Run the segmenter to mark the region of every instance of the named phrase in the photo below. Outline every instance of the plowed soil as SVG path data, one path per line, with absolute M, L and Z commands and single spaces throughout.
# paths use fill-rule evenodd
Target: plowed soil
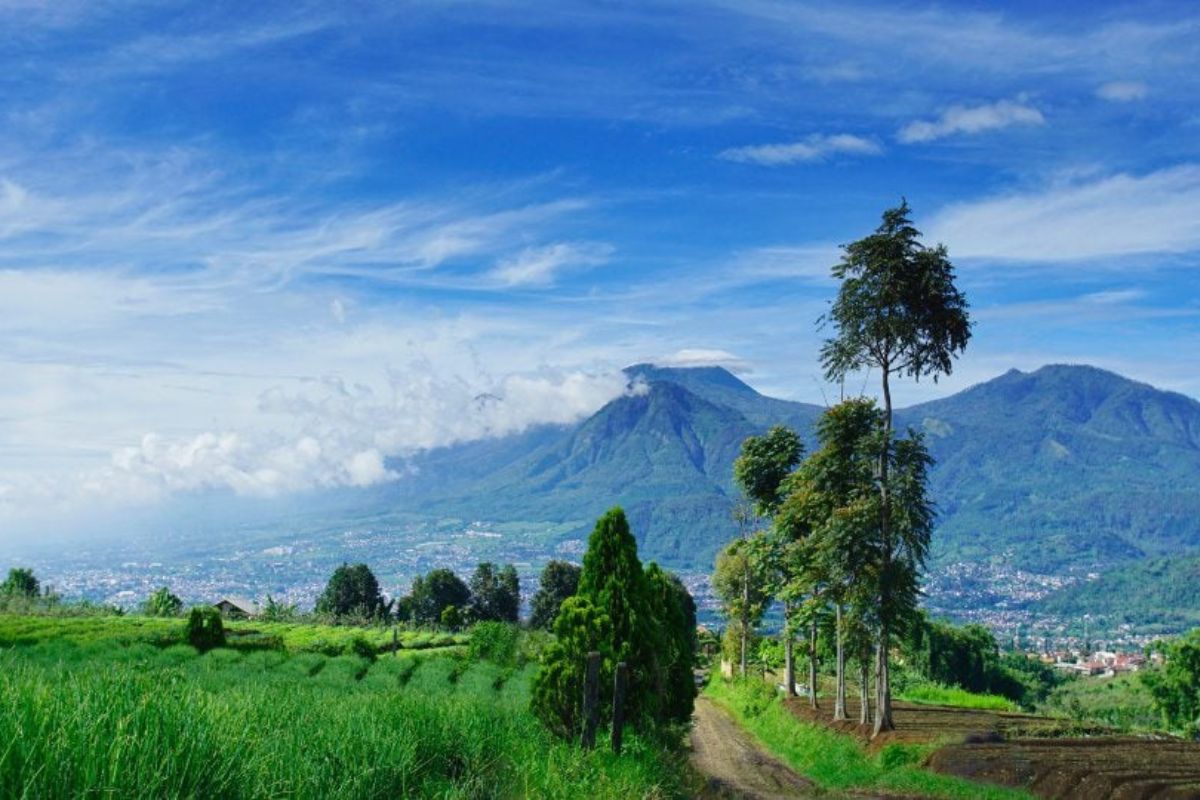
M 799 718 L 858 736 L 874 749 L 889 743 L 944 743 L 928 757 L 927 767 L 941 773 L 1025 789 L 1039 797 L 1067 800 L 1200 800 L 1200 744 L 1170 738 L 1116 736 L 1102 728 L 1083 730 L 1066 722 L 1033 715 L 920 705 L 896 701 L 892 713 L 897 730 L 870 739 L 870 728 L 853 722 L 832 723 L 832 700 L 823 697 L 820 709 L 812 710 L 805 698 L 789 699 L 786 706 Z M 848 710 L 851 719 L 858 720 L 858 701 L 852 701 Z

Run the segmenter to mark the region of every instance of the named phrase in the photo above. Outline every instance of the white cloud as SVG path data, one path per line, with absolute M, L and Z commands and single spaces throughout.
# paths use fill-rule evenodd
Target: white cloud
M 1114 102 L 1131 102 L 1145 98 L 1149 91 L 1147 84 L 1139 81 L 1112 81 L 1099 86 L 1096 91 L 1096 95 L 1102 99 Z
M 879 155 L 882 151 L 878 144 L 868 139 L 850 134 L 812 135 L 803 140 L 789 143 L 746 146 L 727 149 L 718 154 L 723 159 L 743 163 L 752 163 L 764 166 L 778 166 L 822 160 L 836 154 L 863 155 Z
M 924 226 L 929 239 L 946 243 L 952 256 L 1024 261 L 1058 262 L 1153 253 L 1178 253 L 1200 250 L 1200 165 L 1184 165 L 1141 175 L 1118 174 L 1088 181 L 1054 185 L 1040 191 L 1006 195 L 946 206 Z
M 720 366 L 735 372 L 744 372 L 749 370 L 748 362 L 736 355 L 723 349 L 683 348 L 668 356 L 657 359 L 653 362 L 660 366 L 681 367 Z
M 614 249 L 611 245 L 600 243 L 576 242 L 558 242 L 550 245 L 527 247 L 515 255 L 501 261 L 491 273 L 492 277 L 502 285 L 507 287 L 524 286 L 546 286 L 552 284 L 562 270 L 594 267 L 608 262 Z
M 975 106 L 954 105 L 948 108 L 934 121 L 914 121 L 903 127 L 898 134 L 898 139 L 903 143 L 916 143 L 927 142 L 958 134 L 975 134 L 1017 125 L 1045 125 L 1045 119 L 1040 111 L 1019 98 L 1015 100 L 1002 100 L 994 103 Z

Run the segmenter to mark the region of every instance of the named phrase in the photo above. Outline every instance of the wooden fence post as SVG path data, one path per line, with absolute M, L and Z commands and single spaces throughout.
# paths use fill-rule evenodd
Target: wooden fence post
M 586 667 L 584 687 L 583 709 L 584 725 L 582 740 L 583 749 L 593 749 L 595 745 L 595 736 L 598 723 L 598 699 L 600 662 L 601 656 L 599 652 L 593 651 L 588 653 Z
M 616 667 L 614 682 L 611 743 L 613 752 L 618 755 L 621 753 L 624 718 L 624 705 L 626 697 L 628 678 L 628 668 L 626 662 L 619 662 Z
M 399 653 L 398 632 L 396 627 L 392 627 L 393 650 L 394 656 L 398 657 Z

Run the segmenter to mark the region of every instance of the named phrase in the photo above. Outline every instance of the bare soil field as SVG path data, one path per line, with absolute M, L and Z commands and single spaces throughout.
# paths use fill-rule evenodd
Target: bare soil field
M 1200 797 L 1200 744 L 1175 740 L 1159 740 L 1125 737 L 1071 738 L 949 745 L 934 752 L 927 763 L 933 770 L 970 779 L 1023 787 L 1040 797 L 1068 800 L 1180 800 Z
M 800 719 L 825 725 L 841 732 L 857 736 L 874 750 L 892 743 L 916 744 L 996 741 L 1029 737 L 1060 737 L 1068 734 L 1091 735 L 1107 733 L 1103 728 L 1084 728 L 1066 721 L 1029 714 L 945 707 L 894 701 L 893 716 L 897 729 L 872 739 L 870 727 L 857 725 L 859 706 L 856 698 L 847 700 L 847 712 L 852 722 L 833 723 L 832 718 L 832 699 L 822 697 L 820 708 L 810 709 L 806 698 L 791 698 L 786 701 L 787 708 Z
M 1200 799 L 1200 744 L 1169 738 L 1118 736 L 1103 728 L 1085 729 L 1067 721 L 1026 714 L 895 703 L 893 716 L 898 729 L 871 740 L 869 728 L 851 722 L 834 724 L 831 720 L 831 702 L 824 698 L 820 709 L 813 711 L 805 698 L 787 700 L 787 707 L 800 719 L 825 725 L 859 737 L 874 750 L 890 743 L 944 744 L 930 755 L 926 766 L 940 773 L 1025 789 L 1039 797 L 1067 800 L 1174 800 Z M 852 719 L 858 719 L 857 702 L 847 709 Z

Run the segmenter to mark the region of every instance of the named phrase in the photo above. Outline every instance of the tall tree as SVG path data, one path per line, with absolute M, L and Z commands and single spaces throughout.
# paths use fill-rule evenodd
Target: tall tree
M 762 517 L 773 518 L 784 499 L 783 485 L 803 456 L 803 445 L 795 432 L 785 426 L 775 426 L 762 436 L 750 436 L 743 442 L 740 454 L 734 464 L 734 480 L 746 497 L 753 502 L 756 513 Z M 784 604 L 784 628 L 785 682 L 788 695 L 795 695 L 794 626 L 792 611 L 796 599 L 789 594 L 781 598 Z M 756 551 L 760 558 L 768 558 L 766 574 L 778 589 L 790 583 L 787 573 L 785 555 L 791 549 L 788 542 L 763 542 L 769 547 Z M 744 639 L 750 632 L 743 626 L 742 634 Z
M 655 692 L 658 664 L 654 650 L 659 635 L 657 613 L 651 606 L 648 582 L 637 553 L 637 545 L 622 508 L 614 507 L 600 517 L 589 539 L 582 566 L 577 596 L 587 600 L 608 618 L 611 628 L 613 658 L 616 662 L 625 661 L 629 666 L 630 675 L 627 697 L 629 719 L 652 724 L 658 718 L 662 700 Z
M 479 621 L 517 622 L 519 610 L 519 582 L 515 567 L 510 564 L 498 570 L 494 564 L 489 562 L 481 562 L 470 579 L 469 587 L 471 592 L 470 615 L 472 621 Z
M 454 606 L 458 610 L 469 606 L 471 595 L 470 589 L 457 575 L 445 568 L 431 570 L 427 575 L 415 577 L 409 596 L 403 604 L 414 622 L 419 624 L 434 625 L 440 624 L 443 613 L 447 607 Z
M 384 600 L 378 581 L 368 566 L 362 563 L 352 565 L 343 564 L 336 569 L 316 603 L 315 612 L 336 617 L 356 616 L 371 619 L 379 619 L 387 616 L 391 605 Z
M 731 624 L 737 626 L 740 643 L 739 650 L 739 674 L 745 678 L 749 657 L 749 640 L 752 632 L 760 623 L 770 599 L 767 589 L 767 579 L 763 572 L 761 559 L 755 558 L 750 539 L 735 539 L 718 553 L 712 580 L 713 589 L 721 600 L 723 614 Z
M 826 582 L 826 593 L 835 607 L 835 685 L 834 720 L 846 720 L 846 628 L 849 623 L 848 612 L 863 616 L 871 604 L 864 592 L 868 567 L 877 558 L 873 549 L 874 535 L 878 525 L 878 501 L 874 477 L 875 435 L 880 426 L 880 413 L 872 400 L 853 398 L 830 408 L 821 416 L 817 426 L 819 448 L 806 461 L 799 472 L 808 490 L 807 508 L 816 528 L 812 559 Z
M 838 294 L 823 321 L 834 327 L 834 336 L 826 340 L 820 354 L 827 379 L 840 383 L 851 372 L 872 368 L 879 371 L 884 407 L 883 433 L 879 441 L 878 473 L 882 561 L 889 565 L 897 550 L 893 530 L 889 448 L 893 443 L 890 380 L 893 375 L 936 378 L 951 373 L 954 358 L 964 350 L 971 334 L 966 299 L 954 284 L 954 270 L 944 246 L 925 247 L 909 217 L 910 207 L 903 200 L 900 206 L 884 212 L 882 222 L 873 234 L 843 247 L 844 255 L 831 272 L 841 282 Z M 877 641 L 875 733 L 893 729 L 888 671 L 891 630 L 882 621 Z M 892 588 L 890 566 L 881 572 L 881 605 L 891 603 Z
M 652 607 L 658 612 L 660 638 L 655 650 L 658 665 L 659 685 L 658 690 L 662 700 L 662 715 L 664 719 L 679 723 L 689 722 L 693 712 L 695 693 L 694 671 L 697 645 L 695 601 L 677 575 L 665 571 L 652 561 L 645 569 Z
M 0 595 L 7 597 L 36 598 L 40 591 L 40 583 L 30 568 L 10 568 L 6 579 L 0 586 Z
M 560 606 L 569 597 L 574 596 L 577 591 L 581 569 L 578 565 L 559 560 L 551 560 L 544 568 L 540 576 L 539 587 L 531 601 L 531 611 L 530 626 L 536 628 L 552 629 Z

